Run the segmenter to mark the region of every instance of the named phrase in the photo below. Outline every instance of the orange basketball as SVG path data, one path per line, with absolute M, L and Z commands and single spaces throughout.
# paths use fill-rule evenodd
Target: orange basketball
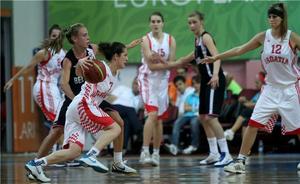
M 106 69 L 105 64 L 101 61 L 96 59 L 94 60 L 93 61 L 93 66 L 89 67 L 88 69 L 84 69 L 84 74 L 83 76 L 86 82 L 93 83 L 93 84 L 101 82 L 106 79 Z

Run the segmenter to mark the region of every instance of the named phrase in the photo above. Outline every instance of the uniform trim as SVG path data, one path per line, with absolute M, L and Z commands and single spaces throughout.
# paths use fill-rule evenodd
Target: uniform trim
M 171 46 L 172 40 L 172 36 L 170 34 L 169 36 L 169 48 Z
M 37 98 L 38 103 L 41 109 L 45 116 L 48 120 L 53 122 L 55 120 L 56 116 L 57 115 L 52 112 L 48 111 L 48 110 L 45 104 L 44 98 L 43 85 L 42 86 L 43 82 L 44 81 L 40 81 L 40 90 L 39 94 Z M 48 90 L 49 93 L 47 94 L 49 94 L 51 90 Z
M 163 114 L 159 115 L 158 118 L 160 120 L 165 120 L 169 117 L 169 113 L 167 109 Z
M 40 61 L 41 66 L 44 66 L 45 65 L 50 61 L 51 57 L 51 53 L 48 49 L 47 54 L 48 52 L 48 58 L 45 60 L 41 62 Z
M 284 133 L 286 134 L 284 135 L 299 135 L 300 133 L 300 128 L 297 129 L 289 132 Z
M 153 112 L 158 112 L 158 107 L 152 105 L 146 104 L 144 106 L 145 108 L 148 113 Z
M 150 51 L 151 49 L 152 51 L 152 47 L 151 40 L 148 34 L 146 36 L 148 40 L 149 44 Z
M 81 101 L 78 105 L 78 109 L 80 118 L 80 123 L 85 129 L 91 133 L 96 133 L 104 128 L 113 124 L 114 122 L 114 120 L 109 116 L 105 113 L 99 109 L 100 114 L 104 116 L 98 116 L 94 114 L 93 114 L 88 105 L 85 97 L 83 97 Z
M 68 140 L 67 144 L 63 145 L 63 149 L 69 149 L 70 145 L 70 143 L 73 143 L 78 145 L 81 149 L 82 152 L 84 146 L 81 142 L 77 141 Z

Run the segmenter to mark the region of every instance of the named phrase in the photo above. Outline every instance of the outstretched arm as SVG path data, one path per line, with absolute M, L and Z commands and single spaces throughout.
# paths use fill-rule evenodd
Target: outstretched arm
M 298 50 L 300 50 L 300 39 L 299 35 L 295 34 L 297 33 L 292 32 L 291 35 L 291 40 L 295 45 Z
M 43 49 L 39 51 L 38 51 L 34 56 L 29 64 L 25 66 L 20 70 L 6 83 L 4 87 L 4 91 L 7 91 L 12 85 L 15 80 L 22 75 L 26 73 L 32 69 L 39 63 L 45 60 L 49 59 L 48 56 L 47 52 Z
M 218 60 L 223 60 L 223 59 L 232 57 L 241 55 L 247 52 L 255 49 L 262 45 L 264 40 L 265 34 L 265 32 L 261 32 L 254 36 L 251 40 L 246 43 L 242 45 L 229 50 L 215 56 L 204 58 L 202 61 L 202 63 L 210 63 L 214 62 Z
M 144 38 L 140 38 L 136 39 L 132 41 L 128 44 L 126 46 L 127 49 L 133 48 L 142 43 L 143 39 Z

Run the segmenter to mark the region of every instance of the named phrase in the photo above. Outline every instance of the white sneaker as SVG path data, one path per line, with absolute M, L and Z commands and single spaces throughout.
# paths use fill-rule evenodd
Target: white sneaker
M 189 147 L 183 150 L 183 154 L 191 154 L 191 153 L 196 151 L 197 149 L 198 148 L 191 145 Z
M 160 155 L 156 153 L 153 153 L 151 158 L 152 162 L 152 165 L 155 166 L 159 166 L 160 164 Z
M 25 165 L 25 169 L 37 180 L 43 183 L 44 183 L 47 182 L 45 183 L 51 182 L 51 179 L 47 177 L 46 176 L 43 171 L 42 166 L 37 165 L 34 160 L 32 160 L 28 162 Z
M 134 169 L 128 166 L 122 161 L 123 162 L 114 162 L 112 166 L 112 172 L 127 174 L 131 174 L 136 173 L 138 172 Z
M 96 171 L 102 173 L 106 173 L 110 170 L 95 158 L 96 157 L 88 156 L 84 155 L 84 156 L 79 159 L 79 160 L 83 166 L 87 167 L 91 167 Z
M 177 146 L 176 146 L 173 144 L 165 144 L 165 145 L 167 149 L 172 155 L 176 156 L 178 154 L 178 150 Z
M 231 163 L 233 160 L 230 154 L 229 153 L 221 152 L 220 160 L 213 165 L 216 167 L 223 167 Z
M 244 174 L 245 172 L 245 160 L 241 159 L 238 159 L 232 162 L 228 165 L 224 167 L 224 171 L 238 174 Z
M 140 160 L 138 161 L 142 164 L 151 164 L 152 163 L 151 159 L 150 154 L 149 152 L 142 151 L 140 155 Z
M 230 129 L 228 129 L 224 131 L 224 135 L 226 139 L 226 140 L 231 141 L 233 140 L 234 136 L 235 133 Z
M 31 173 L 27 173 L 26 175 L 29 180 L 35 180 L 35 178 Z
M 297 166 L 297 169 L 300 170 L 300 162 Z
M 208 157 L 205 159 L 200 161 L 200 165 L 208 165 L 213 164 L 219 161 L 220 159 L 220 154 L 218 153 L 216 154 L 210 153 Z

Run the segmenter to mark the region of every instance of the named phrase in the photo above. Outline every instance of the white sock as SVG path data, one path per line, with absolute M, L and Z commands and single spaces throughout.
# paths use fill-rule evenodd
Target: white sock
M 149 146 L 144 146 L 142 147 L 143 151 L 144 152 L 149 153 Z
M 214 138 L 207 138 L 209 146 L 210 153 L 213 154 L 218 154 L 219 153 L 217 144 L 217 140 L 216 137 L 212 137 Z
M 88 152 L 86 155 L 89 156 L 98 156 L 100 154 L 100 150 L 95 147 L 92 147 Z
M 48 162 L 47 164 L 47 161 L 45 157 L 41 157 L 43 158 L 36 159 L 33 161 L 37 164 L 35 165 L 42 166 L 47 166 Z
M 114 162 L 117 163 L 122 162 L 123 161 L 122 156 L 122 152 L 114 152 Z
M 153 149 L 153 154 L 158 154 L 159 156 L 159 153 L 160 149 Z
M 237 158 L 238 159 L 246 160 L 247 156 L 242 154 L 239 154 Z
M 224 138 L 220 138 L 222 139 L 218 139 L 217 141 L 221 152 L 228 153 L 229 153 L 229 151 L 226 139 Z

